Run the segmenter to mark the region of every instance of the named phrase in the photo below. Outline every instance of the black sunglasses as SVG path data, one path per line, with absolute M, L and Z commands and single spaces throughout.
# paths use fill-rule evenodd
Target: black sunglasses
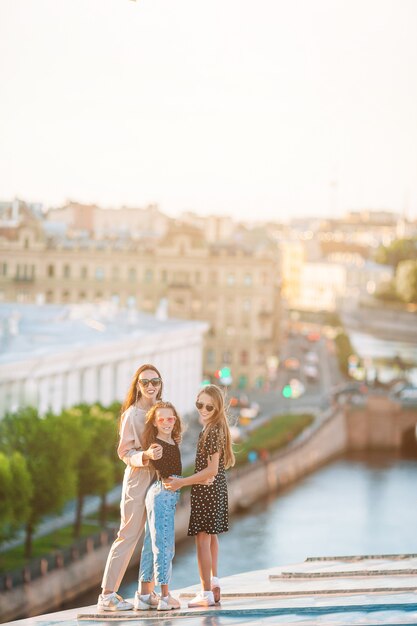
M 208 412 L 212 412 L 214 409 L 215 408 L 214 405 L 209 404 L 203 405 L 205 404 L 198 401 L 196 401 L 195 405 L 198 410 L 201 410 L 205 407 Z
M 148 387 L 150 383 L 151 384 L 155 387 L 156 387 L 162 384 L 162 379 L 157 377 L 150 379 L 139 379 L 139 384 L 143 387 Z

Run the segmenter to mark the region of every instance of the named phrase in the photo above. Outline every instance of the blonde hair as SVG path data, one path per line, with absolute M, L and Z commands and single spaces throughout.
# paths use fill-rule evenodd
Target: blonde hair
M 235 456 L 233 451 L 232 442 L 226 411 L 223 393 L 221 389 L 215 385 L 210 384 L 201 389 L 197 397 L 197 402 L 202 393 L 209 395 L 213 402 L 214 407 L 214 411 L 207 424 L 202 437 L 202 442 L 203 446 L 210 433 L 215 429 L 220 430 L 219 437 L 219 451 L 224 453 L 224 461 L 225 469 L 227 469 L 235 464 Z
M 142 435 L 142 440 L 144 449 L 147 449 L 151 444 L 155 442 L 158 430 L 154 423 L 157 410 L 167 408 L 171 409 L 176 417 L 175 423 L 171 435 L 173 439 L 179 438 L 183 431 L 183 426 L 182 421 L 174 406 L 171 402 L 158 401 L 158 402 L 154 404 L 146 414 L 144 429 Z
M 130 385 L 125 399 L 121 407 L 120 413 L 119 424 L 119 433 L 120 431 L 123 420 L 123 416 L 126 410 L 131 406 L 137 402 L 137 401 L 142 395 L 138 381 L 141 373 L 146 370 L 153 370 L 162 381 L 162 377 L 160 373 L 157 368 L 153 365 L 149 364 L 144 364 L 138 368 L 134 375 Z M 157 400 L 161 400 L 162 396 L 163 386 L 163 382 L 161 382 L 160 388 L 156 396 Z

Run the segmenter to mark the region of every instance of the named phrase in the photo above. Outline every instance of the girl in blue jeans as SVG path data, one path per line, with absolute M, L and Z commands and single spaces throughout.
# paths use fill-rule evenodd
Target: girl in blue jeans
M 179 447 L 175 440 L 181 440 L 182 426 L 181 420 L 175 408 L 171 403 L 159 401 L 154 404 L 147 414 L 143 435 L 143 442 L 146 450 L 149 444 L 158 443 L 163 449 L 162 458 L 150 461 L 157 472 L 157 479 L 148 489 L 145 500 L 147 515 L 144 541 L 141 556 L 139 578 L 141 585 L 141 593 L 136 592 L 134 608 L 138 610 L 146 610 L 155 608 L 151 601 L 152 581 L 161 586 L 161 595 L 156 610 L 168 610 L 180 608 L 180 603 L 169 594 L 169 586 L 172 570 L 172 562 L 175 551 L 174 519 L 179 493 L 166 490 L 163 485 L 162 480 L 172 475 L 180 476 L 182 469 L 181 459 Z

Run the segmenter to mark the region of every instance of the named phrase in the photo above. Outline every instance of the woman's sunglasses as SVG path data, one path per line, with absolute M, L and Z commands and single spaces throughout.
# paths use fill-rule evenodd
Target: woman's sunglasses
M 205 407 L 208 412 L 212 412 L 214 409 L 215 408 L 214 405 L 209 404 L 203 405 L 205 404 L 198 401 L 196 401 L 195 405 L 196 407 L 199 411 L 203 409 Z
M 147 387 L 151 384 L 155 387 L 161 385 L 162 381 L 162 379 L 160 378 L 154 377 L 156 378 L 148 379 L 139 379 L 139 381 L 138 381 L 141 386 L 146 388 Z
M 156 421 L 159 423 L 164 423 L 162 422 L 166 421 L 171 424 L 175 422 L 176 418 L 175 416 L 169 416 L 167 417 L 157 417 Z

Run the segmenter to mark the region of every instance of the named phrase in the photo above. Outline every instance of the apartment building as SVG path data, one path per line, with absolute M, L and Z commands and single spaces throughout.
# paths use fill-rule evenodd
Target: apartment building
M 204 341 L 203 375 L 216 381 L 216 372 L 226 366 L 230 368 L 234 384 L 243 387 L 263 384 L 275 375 L 267 366 L 279 351 L 280 318 L 280 286 L 276 247 L 266 244 L 253 249 L 240 245 L 223 243 L 215 244 L 207 242 L 204 230 L 171 221 L 165 235 L 158 239 L 129 240 L 53 239 L 47 237 L 39 222 L 26 213 L 17 225 L 0 228 L 0 300 L 12 302 L 62 304 L 109 301 L 120 306 L 152 313 L 166 309 L 167 316 L 183 319 L 207 321 L 210 325 Z

